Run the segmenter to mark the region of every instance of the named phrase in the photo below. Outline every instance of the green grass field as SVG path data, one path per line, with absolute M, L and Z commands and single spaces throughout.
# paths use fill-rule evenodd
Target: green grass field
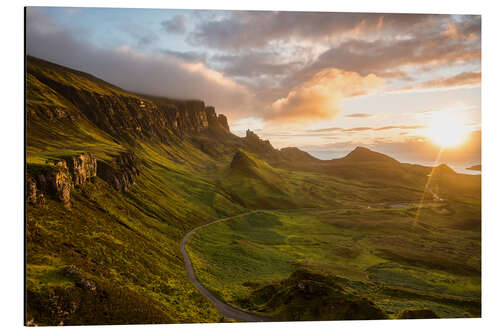
M 414 225 L 415 210 L 413 204 L 400 208 L 386 208 L 382 206 L 372 208 L 316 210 L 307 210 L 288 212 L 264 211 L 206 227 L 197 232 L 188 244 L 188 250 L 193 260 L 198 278 L 213 292 L 237 307 L 251 310 L 255 304 L 248 303 L 257 288 L 285 279 L 297 269 L 302 268 L 327 276 L 334 276 L 340 285 L 356 294 L 369 298 L 389 314 L 394 315 L 405 309 L 412 308 L 432 309 L 439 317 L 474 317 L 480 314 L 481 285 L 480 280 L 480 245 L 476 232 L 451 229 L 440 225 L 441 215 L 434 212 L 434 204 L 424 204 L 419 225 Z M 267 309 L 262 313 L 272 313 L 274 309 Z M 428 227 L 419 226 L 428 223 Z

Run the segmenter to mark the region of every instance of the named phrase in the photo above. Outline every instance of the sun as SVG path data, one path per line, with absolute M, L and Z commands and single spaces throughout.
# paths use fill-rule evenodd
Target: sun
M 470 130 L 466 124 L 467 120 L 461 113 L 448 111 L 443 111 L 439 112 L 435 112 L 430 119 L 427 127 L 424 131 L 426 136 L 442 148 L 451 148 L 456 147 L 463 143 L 470 131 Z

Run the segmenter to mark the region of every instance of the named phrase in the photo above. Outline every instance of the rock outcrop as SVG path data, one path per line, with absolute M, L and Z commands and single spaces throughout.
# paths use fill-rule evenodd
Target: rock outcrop
M 26 183 L 27 187 L 27 202 L 34 205 L 44 204 L 46 195 L 58 198 L 68 209 L 71 205 L 71 192 L 74 187 L 79 187 L 83 185 L 91 179 L 96 176 L 96 171 L 97 165 L 95 157 L 89 153 L 84 153 L 79 155 L 64 157 L 60 159 L 56 159 L 48 160 L 46 165 L 28 165 L 28 170 Z
M 80 186 L 87 182 L 91 178 L 96 176 L 97 164 L 97 160 L 92 154 L 88 153 L 83 153 L 83 154 L 67 158 L 66 161 L 69 173 L 72 178 L 74 186 Z
M 245 143 L 250 149 L 250 150 L 254 152 L 266 154 L 267 153 L 272 153 L 276 154 L 277 152 L 271 144 L 269 140 L 263 140 L 259 138 L 257 134 L 250 130 L 246 130 L 246 135 L 243 139 Z
M 112 186 L 117 190 L 123 192 L 128 190 L 135 182 L 136 177 L 140 174 L 139 166 L 139 162 L 136 156 L 131 152 L 125 152 L 118 155 L 112 162 L 97 161 L 97 175 Z

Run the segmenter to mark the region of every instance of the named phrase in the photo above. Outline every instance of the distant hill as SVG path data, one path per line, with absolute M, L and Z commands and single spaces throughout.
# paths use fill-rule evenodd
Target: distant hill
M 467 170 L 481 171 L 481 165 L 479 164 L 480 165 L 475 165 L 467 168 Z
M 394 159 L 381 153 L 375 152 L 367 148 L 361 147 L 357 147 L 349 153 L 344 157 L 336 160 L 338 161 L 351 162 L 349 163 L 360 162 L 380 162 L 395 163 L 399 163 Z

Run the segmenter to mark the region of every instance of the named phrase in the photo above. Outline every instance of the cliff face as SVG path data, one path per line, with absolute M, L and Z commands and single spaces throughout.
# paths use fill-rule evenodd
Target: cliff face
M 82 186 L 96 176 L 97 161 L 93 155 L 88 153 L 85 153 L 74 156 L 64 157 L 58 160 L 51 160 L 45 165 L 29 166 L 27 174 L 27 202 L 35 205 L 44 203 L 47 195 L 57 198 L 60 202 L 61 200 L 68 209 L 71 205 L 71 191 L 76 187 Z
M 90 153 L 84 153 L 74 156 L 64 157 L 59 160 L 50 160 L 46 165 L 32 166 L 28 167 L 27 180 L 27 201 L 29 204 L 36 205 L 44 204 L 46 196 L 53 197 L 64 203 L 67 208 L 71 207 L 71 192 L 75 187 L 78 188 L 83 186 L 97 176 L 107 182 L 117 190 L 123 192 L 128 190 L 134 183 L 136 178 L 139 174 L 139 163 L 135 155 L 131 152 L 125 152 L 117 156 L 112 162 L 106 162 L 98 160 Z
M 65 119 L 72 121 L 77 121 L 83 117 L 89 120 L 93 125 L 116 138 L 122 139 L 128 142 L 134 142 L 136 138 L 166 142 L 174 136 L 181 136 L 198 133 L 211 126 L 222 128 L 229 131 L 226 117 L 222 115 L 217 116 L 213 107 L 205 105 L 203 101 L 191 100 L 175 100 L 166 98 L 138 95 L 126 92 L 109 84 L 104 85 L 100 80 L 60 66 L 37 59 L 28 57 L 28 83 L 39 88 L 28 90 L 28 103 L 27 108 L 29 120 L 38 121 L 44 119 L 48 120 Z M 65 75 L 73 73 L 79 75 L 79 81 L 71 77 L 71 80 L 65 80 L 61 73 Z
M 263 140 L 259 138 L 259 136 L 252 131 L 247 129 L 246 134 L 246 135 L 243 139 L 243 140 L 247 147 L 248 147 L 253 151 L 258 153 L 269 154 L 277 154 L 278 152 L 271 144 L 269 140 Z
M 130 152 L 126 152 L 119 155 L 111 162 L 97 161 L 97 174 L 99 177 L 107 182 L 117 190 L 121 192 L 127 191 L 135 182 L 136 177 L 140 174 L 139 167 L 139 162 L 134 153 Z
M 66 159 L 67 168 L 70 175 L 75 186 L 81 186 L 93 177 L 96 176 L 97 164 L 97 160 L 92 154 L 88 153 L 83 153 L 83 154 L 71 157 Z

